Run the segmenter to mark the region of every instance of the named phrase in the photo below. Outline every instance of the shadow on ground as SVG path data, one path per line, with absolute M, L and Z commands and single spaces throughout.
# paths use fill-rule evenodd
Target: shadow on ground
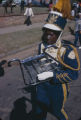
M 35 99 L 34 101 L 35 95 L 35 88 L 31 87 L 33 88 L 28 89 L 30 88 L 23 88 L 27 93 L 30 92 L 31 94 L 31 100 L 25 97 L 22 97 L 16 100 L 13 104 L 14 106 L 10 114 L 10 118 L 8 119 L 13 120 L 32 120 L 34 114 L 33 110 L 34 112 L 35 105 L 35 101 L 34 103 Z M 27 114 L 27 110 L 26 112 L 28 106 L 26 104 L 27 101 L 31 103 L 32 103 L 32 110 L 28 113 Z
M 71 34 L 71 35 L 75 35 L 74 30 L 70 27 L 69 26 L 69 30 Z

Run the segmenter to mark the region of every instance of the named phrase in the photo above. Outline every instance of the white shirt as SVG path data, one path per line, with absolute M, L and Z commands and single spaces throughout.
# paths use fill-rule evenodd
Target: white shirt
M 24 15 L 29 16 L 34 16 L 32 8 L 26 8 Z
M 75 11 L 73 10 L 72 9 L 71 14 L 74 18 L 75 14 Z
M 75 32 L 76 32 L 80 30 L 81 30 L 81 18 L 77 20 L 76 21 L 75 28 Z

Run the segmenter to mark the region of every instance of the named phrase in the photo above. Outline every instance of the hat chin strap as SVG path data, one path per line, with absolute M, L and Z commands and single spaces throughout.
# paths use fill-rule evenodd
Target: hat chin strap
M 61 37 L 63 33 L 63 32 L 62 30 L 55 44 L 57 47 L 61 47 Z

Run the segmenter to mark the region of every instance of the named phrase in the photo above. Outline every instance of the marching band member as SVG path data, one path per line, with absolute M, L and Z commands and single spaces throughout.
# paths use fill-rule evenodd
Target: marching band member
M 56 47 L 52 49 L 50 48 L 45 50 L 47 50 L 46 52 L 54 57 L 57 61 L 52 60 L 54 61 L 52 62 L 55 63 L 59 68 L 59 70 L 49 71 L 44 72 L 37 75 L 39 81 L 43 81 L 50 78 L 50 80 L 42 83 L 38 85 L 37 86 L 36 91 L 37 89 L 36 96 L 36 103 L 37 101 L 36 109 L 35 120 L 46 120 L 47 112 L 51 111 L 52 114 L 59 120 L 69 120 L 67 115 L 64 109 L 64 105 L 68 97 L 69 93 L 69 82 L 73 82 L 72 81 L 77 79 L 78 77 L 78 72 L 80 68 L 80 63 L 78 54 L 76 48 L 72 45 L 71 44 L 65 45 L 62 44 L 61 37 L 63 30 L 67 22 L 65 12 L 64 15 L 60 12 L 56 11 L 51 11 L 49 14 L 45 24 L 44 23 L 43 30 L 42 42 L 39 46 L 39 54 L 42 53 L 43 53 L 44 48 L 45 48 L 49 45 L 55 45 Z M 57 2 L 56 7 L 58 3 L 59 2 Z M 63 0 L 59 0 L 61 1 Z M 65 18 L 64 16 L 65 14 Z M 60 62 L 57 62 L 58 61 Z

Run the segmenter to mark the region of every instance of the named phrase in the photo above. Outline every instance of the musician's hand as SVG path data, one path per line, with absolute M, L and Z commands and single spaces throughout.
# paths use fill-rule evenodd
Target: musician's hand
M 41 82 L 41 80 L 45 80 L 49 78 L 53 77 L 53 72 L 44 72 L 42 73 L 41 73 L 37 75 L 39 81 L 40 80 Z

